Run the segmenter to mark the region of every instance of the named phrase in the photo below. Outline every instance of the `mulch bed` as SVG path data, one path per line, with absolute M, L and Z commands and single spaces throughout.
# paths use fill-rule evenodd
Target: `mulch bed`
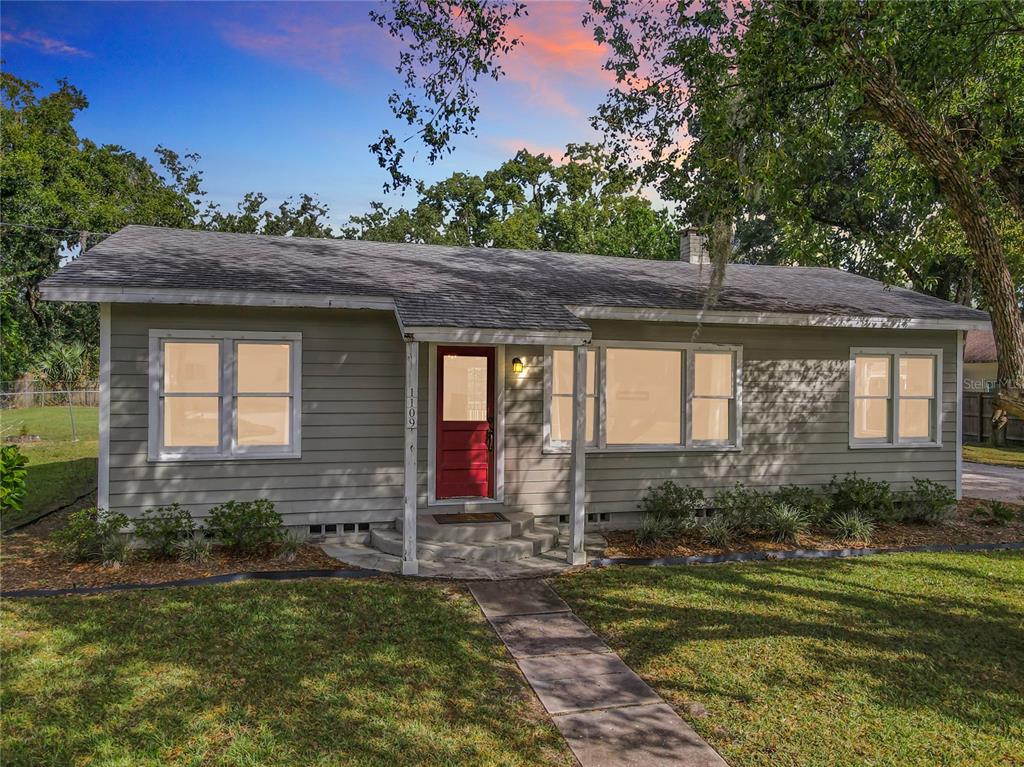
M 75 563 L 67 561 L 49 545 L 49 534 L 66 523 L 69 510 L 50 515 L 36 523 L 2 538 L 0 557 L 0 587 L 5 591 L 28 589 L 53 589 L 133 583 L 155 583 L 239 572 L 332 569 L 346 569 L 350 566 L 328 556 L 319 548 L 311 545 L 303 546 L 293 561 L 287 562 L 272 556 L 239 556 L 215 549 L 209 561 L 201 564 L 183 563 L 172 560 L 153 560 L 140 557 L 120 567 L 105 567 L 95 563 Z
M 604 532 L 607 542 L 604 557 L 620 557 L 659 558 L 663 557 L 715 555 L 754 550 L 773 551 L 791 551 L 801 549 L 831 550 L 861 548 L 896 548 L 929 545 L 952 545 L 970 543 L 1004 543 L 1024 541 L 1024 518 L 1019 513 L 1015 520 L 1004 526 L 993 526 L 982 524 L 970 518 L 969 511 L 978 506 L 987 506 L 989 502 L 966 498 L 959 503 L 957 517 L 945 524 L 936 526 L 913 524 L 877 525 L 871 541 L 867 543 L 837 540 L 824 530 L 813 530 L 800 537 L 797 544 L 778 543 L 766 538 L 754 536 L 737 537 L 728 548 L 711 546 L 692 536 L 680 535 L 673 539 L 651 546 L 637 545 L 634 531 Z M 1004 504 L 1022 511 L 1024 506 L 1017 504 Z

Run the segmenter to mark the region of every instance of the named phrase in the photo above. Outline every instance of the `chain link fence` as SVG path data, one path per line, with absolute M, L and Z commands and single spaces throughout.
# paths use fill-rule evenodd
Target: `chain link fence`
M 99 392 L 97 382 L 87 382 L 75 389 L 68 391 L 48 389 L 40 385 L 39 381 L 31 379 L 0 383 L 0 410 L 53 406 L 71 406 L 99 407 Z

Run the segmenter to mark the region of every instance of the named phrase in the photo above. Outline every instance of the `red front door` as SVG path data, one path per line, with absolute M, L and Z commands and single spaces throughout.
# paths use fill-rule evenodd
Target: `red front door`
M 495 356 L 493 347 L 463 347 L 446 346 L 437 348 L 437 404 L 436 495 L 437 499 L 468 498 L 493 497 L 494 456 L 494 380 Z

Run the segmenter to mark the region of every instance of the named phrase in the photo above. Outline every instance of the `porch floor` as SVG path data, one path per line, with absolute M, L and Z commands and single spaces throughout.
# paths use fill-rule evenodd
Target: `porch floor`
M 573 568 L 566 562 L 567 548 L 564 544 L 536 556 L 505 562 L 474 562 L 455 560 L 419 560 L 419 577 L 460 580 L 509 580 L 553 575 Z M 321 549 L 329 556 L 355 566 L 374 569 L 396 574 L 401 572 L 401 557 L 386 554 L 369 545 L 353 544 L 322 544 Z M 587 533 L 585 543 L 588 559 L 601 557 L 606 544 L 605 539 L 599 533 Z

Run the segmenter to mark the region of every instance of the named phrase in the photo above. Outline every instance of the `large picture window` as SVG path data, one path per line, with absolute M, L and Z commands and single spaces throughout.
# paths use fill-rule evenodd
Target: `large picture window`
M 149 460 L 195 460 L 238 457 L 299 457 L 301 335 L 296 333 L 277 334 L 236 332 L 150 331 L 150 389 Z
M 940 427 L 941 405 L 941 350 L 926 350 L 852 349 L 851 355 L 850 447 L 913 445 L 937 445 L 941 443 Z
M 592 449 L 616 451 L 738 448 L 740 444 L 738 385 L 740 353 L 739 347 L 683 344 L 632 344 L 598 343 L 588 351 L 587 380 L 587 446 Z M 549 349 L 547 354 L 545 448 L 551 451 L 567 451 L 572 443 L 571 416 L 573 386 L 572 349 Z

